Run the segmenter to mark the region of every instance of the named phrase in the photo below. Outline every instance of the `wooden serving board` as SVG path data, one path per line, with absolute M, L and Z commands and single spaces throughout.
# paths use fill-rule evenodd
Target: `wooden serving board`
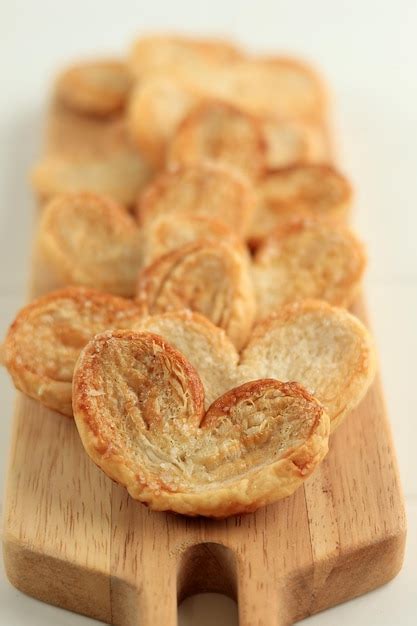
M 376 588 L 394 577 L 402 565 L 406 530 L 404 509 L 394 450 L 379 381 L 375 381 L 363 403 L 332 436 L 329 455 L 315 473 L 293 496 L 253 513 L 217 522 L 152 512 L 128 496 L 126 491 L 106 477 L 84 453 L 74 423 L 20 394 L 17 398 L 5 508 L 4 555 L 8 579 L 20 590 L 42 600 L 116 625 L 173 626 L 177 623 L 177 604 L 188 595 L 205 591 L 218 591 L 238 599 L 240 626 L 282 626 Z M 67 134 L 74 140 L 70 124 L 52 116 L 49 151 Z M 34 270 L 35 293 L 51 287 L 50 279 L 39 265 Z M 358 302 L 355 312 L 364 318 L 363 304 Z

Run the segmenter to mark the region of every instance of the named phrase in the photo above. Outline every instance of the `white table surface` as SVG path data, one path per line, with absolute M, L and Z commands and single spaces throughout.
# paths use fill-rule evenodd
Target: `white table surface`
M 18 307 L 24 303 L 33 202 L 27 183 L 27 169 L 38 153 L 46 94 L 53 74 L 61 65 L 74 57 L 103 52 L 122 52 L 135 35 L 146 30 L 171 29 L 232 35 L 253 49 L 289 51 L 311 60 L 323 71 L 333 91 L 336 119 L 340 134 L 343 166 L 357 188 L 355 223 L 368 248 L 370 260 L 367 281 L 367 292 L 398 455 L 408 512 L 409 534 L 405 565 L 398 577 L 383 588 L 302 622 L 310 626 L 350 625 L 409 626 L 417 624 L 415 601 L 417 586 L 417 469 L 415 408 L 417 337 L 417 182 L 417 1 L 360 0 L 268 1 L 211 0 L 204 3 L 180 0 L 115 1 L 95 0 L 50 1 L 0 0 L 0 332 L 3 336 Z M 55 625 L 81 626 L 98 622 L 40 603 L 21 594 L 9 584 L 0 566 L 0 626 Z M 180 610 L 180 626 L 237 625 L 235 604 L 219 595 L 189 599 Z M 14 393 L 8 375 L 0 371 L 2 418 L 0 422 L 0 483 L 4 483 Z

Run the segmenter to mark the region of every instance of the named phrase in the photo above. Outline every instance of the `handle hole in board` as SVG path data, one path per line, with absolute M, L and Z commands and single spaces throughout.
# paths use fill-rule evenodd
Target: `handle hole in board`
M 202 593 L 190 596 L 181 603 L 178 609 L 178 626 L 238 626 L 239 621 L 238 616 L 238 608 L 236 602 L 232 599 L 223 594 L 215 593 Z

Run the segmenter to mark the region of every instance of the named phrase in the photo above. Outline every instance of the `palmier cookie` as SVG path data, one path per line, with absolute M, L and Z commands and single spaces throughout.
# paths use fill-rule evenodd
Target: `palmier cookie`
M 68 68 L 58 77 L 56 85 L 57 98 L 70 108 L 80 113 L 101 116 L 105 116 L 119 112 L 124 108 L 132 83 L 132 77 L 125 63 L 118 60 L 94 60 L 77 63 Z
M 199 90 L 170 74 L 152 74 L 145 77 L 137 83 L 130 96 L 127 111 L 127 125 L 131 139 L 154 168 L 159 168 L 163 166 L 166 158 L 166 149 L 180 123 L 202 97 Z
M 188 310 L 184 310 L 148 316 L 141 319 L 132 329 L 139 331 L 147 331 L 161 336 L 171 345 L 182 353 L 197 371 L 204 387 L 205 403 L 205 410 L 220 396 L 237 385 L 239 380 L 237 367 L 239 359 L 239 355 L 235 347 L 224 331 L 216 326 L 202 315 Z
M 283 120 L 272 116 L 261 119 L 262 129 L 267 148 L 266 153 L 266 160 L 268 171 L 301 164 L 312 163 L 324 163 L 329 162 L 329 146 L 323 129 L 319 124 L 302 120 Z
M 222 72 L 218 76 L 218 82 L 223 88 L 222 97 L 227 98 L 239 107 L 258 116 L 274 116 L 288 120 L 294 119 L 323 120 L 326 114 L 327 104 L 327 97 L 322 81 L 311 67 L 293 58 L 277 57 L 256 57 L 236 62 L 232 65 L 224 65 Z
M 180 214 L 174 218 L 169 212 L 165 215 L 162 214 L 147 224 L 142 233 L 143 251 L 143 266 L 148 266 L 160 257 L 185 245 L 202 240 L 230 242 L 235 248 L 241 245 L 240 241 L 225 223 L 199 215 Z
M 137 208 L 137 215 L 139 223 L 145 225 L 162 215 L 175 217 L 180 214 L 188 214 L 208 217 L 223 222 L 228 226 L 239 236 L 245 236 L 249 228 L 255 208 L 256 200 L 253 187 L 249 179 L 235 171 L 212 163 L 197 163 L 187 167 L 181 167 L 163 172 L 153 180 L 139 197 Z
M 83 445 L 92 459 L 108 476 L 126 487 L 132 497 L 145 503 L 155 510 L 169 510 L 184 514 L 221 517 L 255 510 L 259 507 L 289 495 L 308 477 L 326 454 L 328 447 L 329 421 L 321 405 L 297 383 L 286 384 L 270 379 L 256 381 L 237 387 L 215 401 L 205 414 L 204 407 L 204 390 L 197 372 L 183 355 L 157 335 L 148 332 L 112 331 L 96 336 L 83 351 L 76 368 L 73 387 L 74 415 Z
M 108 295 L 95 290 L 75 287 L 69 287 L 38 298 L 21 310 L 9 330 L 3 347 L 4 363 L 12 377 L 16 387 L 27 395 L 38 400 L 48 407 L 66 415 L 72 416 L 72 377 L 75 364 L 81 350 L 94 335 L 110 328 L 129 328 L 139 321 L 140 315 L 137 305 L 132 301 Z
M 137 300 L 145 312 L 154 314 L 189 308 L 204 315 L 216 325 L 223 329 L 235 345 L 239 348 L 244 344 L 250 333 L 255 313 L 255 301 L 247 256 L 241 248 L 233 245 L 229 242 L 201 241 L 187 245 L 159 258 L 139 274 Z
M 244 111 L 224 102 L 213 100 L 208 100 L 200 103 L 185 117 L 179 126 L 169 146 L 167 153 L 167 166 L 179 166 L 189 165 L 203 161 L 213 161 L 236 169 L 255 181 L 264 172 L 266 160 L 266 146 L 259 120 Z
M 342 221 L 346 218 L 352 199 L 352 190 L 346 178 L 331 166 L 315 164 L 299 164 L 285 168 L 268 171 L 258 184 L 258 207 L 255 213 L 250 234 L 251 241 L 256 244 L 267 235 L 276 227 L 295 216 L 322 217 L 336 221 Z
M 31 171 L 31 183 L 36 193 L 42 201 L 48 200 L 59 194 L 68 193 L 90 192 L 109 196 L 119 203 L 128 207 L 133 206 L 139 193 L 148 181 L 150 174 L 149 166 L 137 151 L 131 148 L 123 148 L 107 154 L 85 155 L 75 155 L 70 157 L 48 156 L 40 160 Z
M 372 338 L 363 324 L 344 309 L 333 307 L 322 301 L 307 300 L 303 302 L 282 307 L 278 313 L 255 325 L 247 345 L 239 355 L 223 331 L 201 316 L 191 312 L 174 312 L 141 319 L 135 329 L 146 330 L 162 336 L 185 356 L 199 373 L 209 403 L 233 387 L 258 378 L 271 377 L 286 381 L 296 381 L 306 388 L 322 403 L 331 421 L 331 430 L 335 429 L 349 412 L 357 406 L 367 391 L 374 377 L 376 360 Z
M 39 227 L 38 241 L 42 253 L 64 284 L 77 284 L 101 289 L 118 295 L 129 296 L 134 295 L 137 276 L 142 263 L 142 249 L 141 236 L 135 220 L 127 213 L 125 209 L 108 198 L 90 193 L 60 195 L 51 201 L 43 211 Z
M 176 75 L 191 81 L 204 81 L 205 74 L 215 71 L 225 63 L 231 62 L 242 57 L 242 53 L 235 45 L 228 41 L 219 39 L 193 38 L 184 36 L 156 34 L 155 35 L 143 36 L 134 42 L 129 53 L 129 68 L 136 78 L 140 80 L 145 76 L 162 72 Z
M 332 431 L 360 401 L 365 394 L 373 379 L 375 368 L 375 356 L 371 337 L 361 322 L 346 311 L 319 301 L 306 301 L 283 307 L 279 313 L 258 324 L 240 358 L 235 348 L 224 332 L 202 316 L 188 311 L 180 311 L 141 318 L 134 307 L 126 309 L 126 315 L 117 312 L 117 325 L 148 331 L 161 336 L 182 353 L 198 372 L 205 392 L 205 409 L 221 395 L 236 386 L 260 377 L 273 376 L 286 381 L 296 380 L 309 390 L 323 404 L 330 419 Z M 66 300 L 87 301 L 83 309 L 67 317 L 64 325 L 57 312 L 67 309 L 60 306 L 63 299 L 61 291 L 48 296 L 49 308 L 58 316 L 56 321 L 47 314 L 30 314 L 33 308 L 37 311 L 38 303 L 30 305 L 21 311 L 11 329 L 5 343 L 5 362 L 18 388 L 50 406 L 50 393 L 38 393 L 40 382 L 52 384 L 59 408 L 65 399 L 68 408 L 70 400 L 69 383 L 74 363 L 83 345 L 97 330 L 98 315 L 88 302 L 92 298 L 90 290 L 74 290 L 75 294 L 68 296 L 69 290 L 65 290 Z M 34 359 L 25 346 L 32 336 L 49 338 L 47 344 L 44 340 Z M 62 383 L 54 372 L 52 382 L 44 375 L 54 364 L 57 371 L 66 373 L 64 388 L 67 396 L 62 395 Z M 55 355 L 55 361 L 50 360 L 50 337 L 62 347 Z M 22 321 L 30 318 L 30 327 L 21 333 Z M 69 352 L 67 336 L 78 338 L 72 341 L 73 350 Z M 123 301 L 114 297 L 110 302 L 121 302 L 124 311 Z M 116 322 L 108 320 L 107 325 L 116 326 Z M 96 296 L 98 306 L 103 306 L 103 296 L 100 303 Z
M 376 364 L 373 342 L 369 332 L 359 320 L 344 309 L 331 306 L 323 301 L 307 300 L 283 307 L 273 315 L 256 325 L 248 343 L 241 354 L 240 369 L 241 380 L 268 376 L 285 381 L 297 381 L 319 400 L 330 417 L 332 431 L 336 428 L 351 410 L 356 407 L 364 396 L 374 377 Z
M 253 274 L 258 306 L 258 317 L 264 317 L 278 309 L 284 304 L 309 298 L 321 299 L 338 306 L 349 307 L 358 293 L 366 263 L 364 247 L 355 235 L 345 225 L 311 218 L 301 218 L 292 220 L 278 227 L 260 245 L 255 255 L 253 266 Z

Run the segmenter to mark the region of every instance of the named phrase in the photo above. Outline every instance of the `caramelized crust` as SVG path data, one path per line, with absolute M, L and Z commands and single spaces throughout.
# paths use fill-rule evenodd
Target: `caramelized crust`
M 346 217 L 352 198 L 352 190 L 347 180 L 331 166 L 314 164 L 300 164 L 289 167 L 268 171 L 258 184 L 258 205 L 252 225 L 250 238 L 255 245 L 276 227 L 294 217 L 302 216 L 309 217 L 323 217 L 337 221 L 343 221 Z
M 260 245 L 255 256 L 253 271 L 254 282 L 256 289 L 258 308 L 258 317 L 264 317 L 278 309 L 284 304 L 309 298 L 317 298 L 339 306 L 349 307 L 358 292 L 366 263 L 364 247 L 354 234 L 345 225 L 329 223 L 323 220 L 301 218 L 281 225 L 268 237 Z
M 203 216 L 224 222 L 228 226 L 239 236 L 244 236 L 248 230 L 251 222 L 256 202 L 254 190 L 249 180 L 233 170 L 215 164 L 199 163 L 194 165 L 166 171 L 157 176 L 139 197 L 137 208 L 137 216 L 140 224 L 145 225 L 161 216 L 171 216 L 176 219 L 178 215 L 182 214 Z
M 142 264 L 142 244 L 141 235 L 133 218 L 120 206 L 108 198 L 90 193 L 60 195 L 51 201 L 44 210 L 39 226 L 38 241 L 42 253 L 64 284 L 77 284 L 101 289 L 118 295 L 129 296 L 134 295 L 138 272 Z
M 146 317 L 138 322 L 134 329 L 148 331 L 161 336 L 185 356 L 198 372 L 205 391 L 205 409 L 221 395 L 236 386 L 238 381 L 237 368 L 239 356 L 233 344 L 223 330 L 214 325 L 206 317 L 188 310 L 184 310 Z
M 265 166 L 266 147 L 261 127 L 257 119 L 244 111 L 224 102 L 212 100 L 202 102 L 191 111 L 180 124 L 169 147 L 167 158 L 168 165 L 173 166 L 190 165 L 203 161 L 213 161 L 236 169 L 251 178 L 256 179 L 263 173 Z
M 322 301 L 308 300 L 283 307 L 274 315 L 255 326 L 250 339 L 241 356 L 240 369 L 241 380 L 252 378 L 273 377 L 283 381 L 297 381 L 312 393 L 324 407 L 330 418 L 332 431 L 336 428 L 350 411 L 360 402 L 373 380 L 375 371 L 375 352 L 370 334 L 359 320 L 344 309 L 333 307 Z
M 259 380 L 235 388 L 214 402 L 205 415 L 203 406 L 204 392 L 197 373 L 184 357 L 157 335 L 146 332 L 112 331 L 97 336 L 84 350 L 77 365 L 74 380 L 74 416 L 84 447 L 93 460 L 112 478 L 126 487 L 132 496 L 156 510 L 169 510 L 185 514 L 219 517 L 256 510 L 260 506 L 289 495 L 307 478 L 328 451 L 329 419 L 317 401 L 297 384 L 283 384 L 274 380 Z
M 4 346 L 5 364 L 19 390 L 64 413 L 70 413 L 70 389 L 73 367 L 81 349 L 95 334 L 106 328 L 130 328 L 147 331 L 162 337 L 182 354 L 198 373 L 204 390 L 206 410 L 220 396 L 241 383 L 271 377 L 285 381 L 297 381 L 310 391 L 326 409 L 333 430 L 362 399 L 373 379 L 375 368 L 374 348 L 369 333 L 359 320 L 343 309 L 333 307 L 321 301 L 310 300 L 282 307 L 279 312 L 255 326 L 248 343 L 241 353 L 240 361 L 235 347 L 222 330 L 211 323 L 207 318 L 187 310 L 142 317 L 139 308 L 132 302 L 81 288 L 68 288 L 41 298 L 22 310 L 11 327 Z
M 255 313 L 255 304 L 247 257 L 240 248 L 233 247 L 229 242 L 198 242 L 182 247 L 158 259 L 139 275 L 137 301 L 150 315 L 187 308 L 204 315 L 216 325 L 223 329 L 237 347 L 243 346 L 250 333 Z
M 68 287 L 37 299 L 22 309 L 9 329 L 3 348 L 4 363 L 12 377 L 16 387 L 27 395 L 38 400 L 48 407 L 67 415 L 72 415 L 71 389 L 73 370 L 80 351 L 95 334 L 109 328 L 129 328 L 140 320 L 139 310 L 134 302 L 105 294 L 95 290 L 75 287 Z
M 117 60 L 92 60 L 78 63 L 71 66 L 61 73 L 57 80 L 56 88 L 57 97 L 68 107 L 80 113 L 101 116 L 107 116 L 120 111 L 124 108 L 132 83 L 132 78 L 125 63 Z

